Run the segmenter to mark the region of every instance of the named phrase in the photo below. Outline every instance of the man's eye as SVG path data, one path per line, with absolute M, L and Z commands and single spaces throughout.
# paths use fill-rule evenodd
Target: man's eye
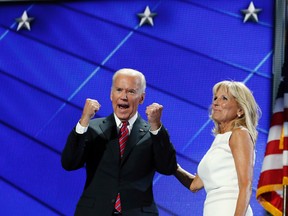
M 129 90 L 128 93 L 131 94 L 136 94 L 136 91 L 134 90 Z
M 214 97 L 213 99 L 214 101 L 217 100 L 217 97 Z

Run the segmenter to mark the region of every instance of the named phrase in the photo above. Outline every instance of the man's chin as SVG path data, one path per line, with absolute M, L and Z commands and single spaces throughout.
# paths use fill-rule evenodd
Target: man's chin
M 125 113 L 121 112 L 116 112 L 116 116 L 122 121 L 125 120 L 129 120 L 130 116 L 130 114 L 126 112 Z

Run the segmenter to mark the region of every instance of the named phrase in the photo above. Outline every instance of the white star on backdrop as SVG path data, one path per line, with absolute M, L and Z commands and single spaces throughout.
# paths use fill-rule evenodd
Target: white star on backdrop
M 245 16 L 243 21 L 244 23 L 249 20 L 254 20 L 252 21 L 258 22 L 258 18 L 257 13 L 258 13 L 263 9 L 256 9 L 253 3 L 254 2 L 250 2 L 248 9 L 245 9 L 241 11 L 245 14 Z
M 18 23 L 17 31 L 23 28 L 25 28 L 29 30 L 30 32 L 30 22 L 35 18 L 31 17 L 28 17 L 27 12 L 28 11 L 24 11 L 21 17 L 20 18 L 16 18 L 16 20 Z
M 149 6 L 146 6 L 144 13 L 138 13 L 138 15 L 141 19 L 140 23 L 139 25 L 141 26 L 146 23 L 150 24 L 152 26 L 154 25 L 153 21 L 153 17 L 157 15 L 156 13 L 151 13 Z

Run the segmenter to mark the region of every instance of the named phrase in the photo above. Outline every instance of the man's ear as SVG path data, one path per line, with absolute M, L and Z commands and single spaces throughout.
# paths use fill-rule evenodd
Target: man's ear
M 139 104 L 143 104 L 143 103 L 145 99 L 145 93 L 142 93 L 141 98 Z

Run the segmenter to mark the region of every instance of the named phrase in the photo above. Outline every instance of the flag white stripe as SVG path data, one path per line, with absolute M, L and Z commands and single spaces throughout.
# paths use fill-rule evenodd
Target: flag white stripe
M 288 122 L 284 122 L 284 137 L 288 137 Z
M 283 101 L 284 105 L 284 108 L 288 108 L 288 93 L 285 93 L 284 96 L 284 103 Z
M 288 166 L 288 150 L 284 150 L 286 151 L 283 151 L 283 164 L 284 166 Z
M 280 140 L 281 135 L 282 127 L 281 125 L 274 125 L 276 126 L 272 126 L 269 131 L 268 138 L 268 142 L 275 140 Z
M 284 99 L 282 98 L 277 98 L 275 102 L 275 107 L 274 105 L 273 113 L 282 112 L 283 112 L 284 108 L 283 110 L 284 104 L 283 106 L 284 102 Z
M 261 172 L 268 171 L 266 170 L 271 170 L 282 169 L 283 167 L 283 155 L 281 154 L 272 154 L 274 155 L 269 155 L 265 156 L 264 160 L 263 161 L 262 168 Z

